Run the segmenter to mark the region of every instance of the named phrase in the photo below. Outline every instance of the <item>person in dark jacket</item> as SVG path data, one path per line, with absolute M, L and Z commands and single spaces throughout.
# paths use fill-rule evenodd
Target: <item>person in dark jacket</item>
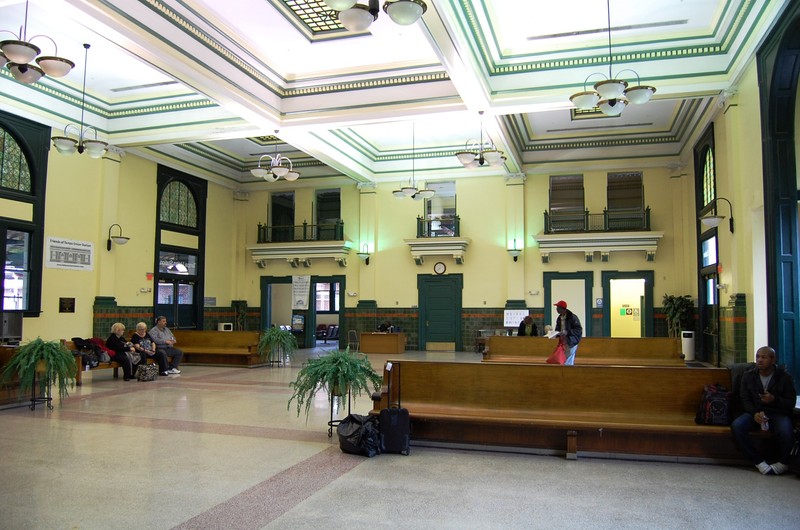
M 522 321 L 519 326 L 517 336 L 538 336 L 538 330 L 531 316 L 527 315 Z
M 780 475 L 787 471 L 793 440 L 793 423 L 792 418 L 797 396 L 791 375 L 776 365 L 776 352 L 770 347 L 766 346 L 758 349 L 756 355 L 755 366 L 742 375 L 740 390 L 740 398 L 742 407 L 745 412 L 735 419 L 731 425 L 731 430 L 740 449 L 762 474 L 767 475 L 771 474 Z M 780 452 L 779 461 L 769 465 L 763 455 L 755 448 L 749 432 L 759 428 L 772 431 L 777 439 Z
M 111 328 L 111 333 L 106 342 L 106 347 L 116 353 L 112 359 L 119 364 L 123 371 L 123 377 L 124 381 L 129 381 L 133 379 L 133 364 L 128 353 L 134 353 L 133 346 L 124 339 L 125 327 L 122 323 L 114 323 Z M 135 355 L 138 359 L 138 354 Z
M 583 331 L 579 318 L 567 309 L 567 304 L 563 299 L 554 304 L 559 315 L 555 327 L 555 331 L 559 332 L 559 337 L 564 346 L 566 357 L 565 365 L 574 365 L 574 361 L 578 345 L 582 337 Z

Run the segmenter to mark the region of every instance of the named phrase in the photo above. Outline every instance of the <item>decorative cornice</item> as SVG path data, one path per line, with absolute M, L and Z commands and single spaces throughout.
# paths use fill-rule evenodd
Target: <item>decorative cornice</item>
M 650 231 L 643 232 L 585 233 L 563 234 L 540 234 L 534 237 L 538 243 L 543 263 L 550 263 L 550 254 L 559 253 L 582 253 L 586 262 L 593 261 L 594 252 L 600 252 L 602 261 L 608 261 L 610 252 L 627 251 L 644 251 L 646 261 L 653 261 L 656 253 L 658 242 L 663 238 L 664 232 Z

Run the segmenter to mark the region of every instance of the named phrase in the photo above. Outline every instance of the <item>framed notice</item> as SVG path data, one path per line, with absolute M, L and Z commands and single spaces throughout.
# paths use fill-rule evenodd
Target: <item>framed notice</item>
M 529 315 L 529 311 L 526 309 L 522 309 L 520 310 L 504 310 L 504 327 L 518 327 L 521 322 L 525 317 Z
M 46 260 L 45 265 L 49 268 L 54 268 L 76 270 L 92 271 L 94 260 L 94 248 L 93 243 L 89 242 L 71 240 L 59 238 L 48 237 L 46 243 Z
M 307 275 L 303 276 L 292 276 L 292 310 L 307 310 L 309 306 L 310 286 L 310 276 Z

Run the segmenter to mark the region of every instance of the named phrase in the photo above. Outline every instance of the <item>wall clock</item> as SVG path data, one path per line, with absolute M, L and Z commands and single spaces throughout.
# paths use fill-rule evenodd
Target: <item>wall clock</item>
M 446 265 L 442 262 L 438 262 L 434 264 L 434 269 L 435 274 L 440 275 L 444 274 L 446 270 Z

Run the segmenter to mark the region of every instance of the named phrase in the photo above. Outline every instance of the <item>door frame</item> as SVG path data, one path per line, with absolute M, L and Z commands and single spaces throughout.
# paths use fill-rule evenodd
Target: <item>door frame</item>
M 427 326 L 425 325 L 427 312 L 427 296 L 429 285 L 433 283 L 452 285 L 457 291 L 456 304 L 454 308 L 455 324 L 454 328 L 455 340 L 455 351 L 463 351 L 462 323 L 463 305 L 463 273 L 442 275 L 424 274 L 417 274 L 418 300 L 418 347 L 420 351 L 425 351 L 427 343 Z
M 575 279 L 584 280 L 585 284 L 585 305 L 587 313 L 586 318 L 587 322 L 583 322 L 584 333 L 584 337 L 592 336 L 594 331 L 592 295 L 594 275 L 594 271 L 580 271 L 571 273 L 551 272 L 547 272 L 543 273 L 544 302 L 544 325 L 552 325 L 550 309 L 553 305 L 551 293 L 552 293 L 551 285 L 554 280 L 570 280 Z
M 260 296 L 261 330 L 267 329 L 271 318 L 271 299 L 270 286 L 278 284 L 292 284 L 292 276 L 260 276 Z M 338 347 L 341 348 L 347 334 L 341 334 L 342 329 L 347 329 L 346 324 L 345 296 L 346 290 L 346 275 L 337 275 L 319 276 L 311 275 L 311 283 L 310 288 L 313 293 L 316 282 L 340 283 L 339 298 L 339 332 Z M 316 310 L 309 308 L 306 314 L 304 333 L 304 343 L 316 345 Z M 313 303 L 310 299 L 309 304 Z
M 611 337 L 611 317 L 610 294 L 611 296 L 610 284 L 611 280 L 624 279 L 643 279 L 645 283 L 644 290 L 644 311 L 648 318 L 644 322 L 644 337 L 654 337 L 654 270 L 642 270 L 629 272 L 615 271 L 601 271 L 601 284 L 603 291 L 603 309 L 602 313 L 603 325 L 603 336 Z

